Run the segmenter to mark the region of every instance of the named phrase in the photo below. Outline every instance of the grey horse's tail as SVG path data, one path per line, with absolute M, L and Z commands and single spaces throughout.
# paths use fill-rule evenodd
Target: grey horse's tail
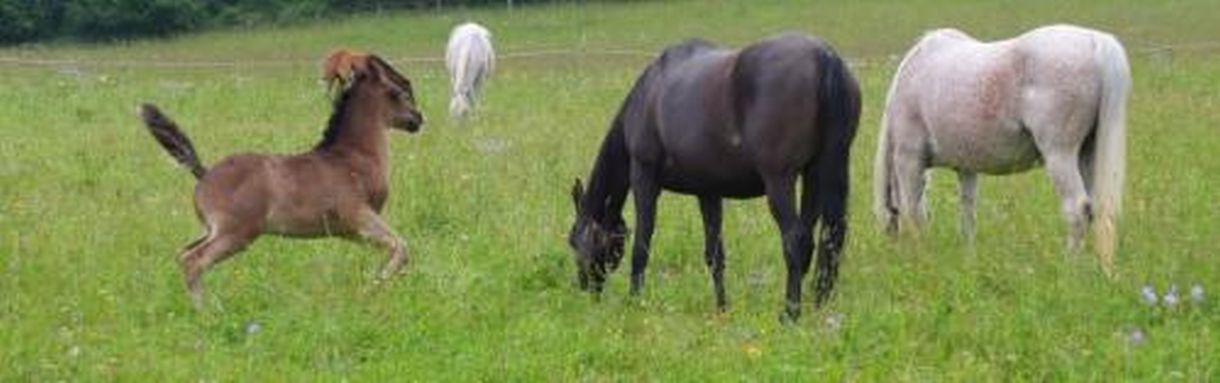
M 1120 213 L 1126 160 L 1126 107 L 1131 85 L 1130 71 L 1126 53 L 1119 41 L 1109 34 L 1098 34 L 1096 56 L 1101 74 L 1101 91 L 1091 173 L 1092 177 L 1094 213 L 1095 246 L 1103 266 L 1110 272 L 1117 245 L 1117 220 Z
M 446 55 L 446 60 L 450 71 L 452 86 L 452 96 L 449 109 L 452 117 L 457 118 L 462 118 L 469 114 L 475 106 L 476 98 L 486 80 L 494 70 L 495 64 L 495 54 L 490 42 L 491 37 L 489 32 L 481 26 L 470 24 L 459 26 L 459 30 L 473 25 L 474 32 L 466 30 L 464 34 L 452 37 L 460 40 L 451 42 Z
M 895 90 L 907 64 L 922 48 L 928 37 L 933 36 L 931 32 L 926 34 L 907 52 L 898 66 L 886 96 L 886 104 L 881 121 L 881 127 L 878 133 L 878 144 L 874 158 L 873 191 L 874 202 L 873 211 L 877 220 L 888 234 L 896 234 L 898 229 L 898 191 L 894 173 L 893 144 L 891 140 L 890 112 L 889 108 L 895 96 Z
M 830 299 L 837 277 L 841 254 L 848 228 L 846 217 L 850 179 L 849 175 L 850 151 L 858 125 L 861 105 L 859 85 L 847 66 L 834 51 L 827 47 L 816 56 L 822 74 L 819 82 L 817 123 L 821 133 L 822 141 L 816 164 L 816 197 L 815 204 L 819 207 L 820 241 L 818 248 L 815 291 L 815 305 L 820 306 Z
M 161 146 L 182 165 L 186 167 L 197 179 L 202 178 L 207 169 L 202 165 L 196 151 L 188 137 L 179 129 L 176 123 L 166 116 L 155 106 L 151 104 L 142 104 L 140 108 L 140 115 L 147 128 Z

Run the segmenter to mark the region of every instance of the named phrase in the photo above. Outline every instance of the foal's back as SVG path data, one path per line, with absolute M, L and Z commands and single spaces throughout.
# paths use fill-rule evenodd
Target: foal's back
M 212 167 L 196 186 L 195 195 L 196 207 L 199 212 L 207 212 L 204 221 L 222 220 L 249 223 L 250 229 L 275 234 L 299 237 L 313 237 L 344 234 L 355 223 L 343 221 L 351 217 L 341 212 L 357 210 L 370 202 L 379 211 L 386 198 L 385 185 L 370 185 L 355 174 L 360 168 L 347 163 L 351 159 L 331 156 L 317 150 L 293 155 L 237 154 L 223 159 Z

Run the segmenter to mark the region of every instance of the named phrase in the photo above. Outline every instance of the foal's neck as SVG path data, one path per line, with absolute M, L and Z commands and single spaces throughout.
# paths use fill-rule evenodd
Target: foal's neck
M 374 95 L 365 94 L 356 90 L 352 90 L 353 94 L 347 95 L 335 111 L 326 134 L 334 137 L 325 137 L 322 143 L 318 146 L 317 150 L 335 155 L 346 156 L 359 156 L 366 157 L 380 164 L 384 164 L 388 156 L 388 142 L 386 138 L 385 126 L 387 122 L 379 116 L 383 115 L 379 109 L 381 105 L 371 99 Z

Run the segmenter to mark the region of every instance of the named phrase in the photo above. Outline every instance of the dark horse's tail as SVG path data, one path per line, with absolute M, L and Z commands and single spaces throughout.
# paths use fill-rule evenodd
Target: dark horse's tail
M 182 165 L 188 168 L 197 179 L 202 178 L 207 169 L 201 164 L 193 144 L 171 119 L 165 115 L 155 106 L 151 104 L 143 104 L 140 108 L 140 115 L 145 124 L 154 137 L 163 148 Z
M 818 91 L 817 125 L 821 135 L 821 145 L 816 163 L 816 204 L 819 208 L 820 234 L 820 244 L 818 248 L 815 293 L 815 305 L 820 306 L 830 299 L 837 277 L 840 258 L 847 231 L 846 213 L 849 184 L 850 149 L 857 129 L 861 106 L 859 86 L 846 64 L 829 46 L 823 46 L 816 54 L 816 64 L 821 74 Z

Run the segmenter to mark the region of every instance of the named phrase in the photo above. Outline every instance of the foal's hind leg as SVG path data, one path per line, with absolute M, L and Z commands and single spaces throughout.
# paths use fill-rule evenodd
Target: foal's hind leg
M 969 249 L 973 250 L 975 241 L 976 223 L 977 174 L 973 172 L 962 170 L 957 171 L 959 182 L 960 212 L 960 227 L 961 233 Z
M 218 228 L 206 239 L 185 251 L 181 257 L 181 265 L 183 270 L 186 287 L 194 305 L 198 310 L 203 308 L 203 290 L 202 279 L 203 273 L 217 263 L 222 261 L 242 250 L 257 237 L 258 233 L 249 231 L 227 231 L 222 228 Z
M 380 216 L 371 211 L 366 211 L 363 216 L 358 232 L 361 238 L 391 251 L 389 257 L 379 276 L 380 280 L 386 280 L 401 271 L 407 260 L 407 243 L 389 227 Z
M 715 294 L 718 308 L 722 311 L 727 310 L 727 300 L 724 285 L 723 276 L 725 257 L 721 236 L 722 218 L 722 202 L 719 197 L 711 196 L 699 196 L 699 202 L 703 221 L 705 238 L 705 259 L 713 280 Z

